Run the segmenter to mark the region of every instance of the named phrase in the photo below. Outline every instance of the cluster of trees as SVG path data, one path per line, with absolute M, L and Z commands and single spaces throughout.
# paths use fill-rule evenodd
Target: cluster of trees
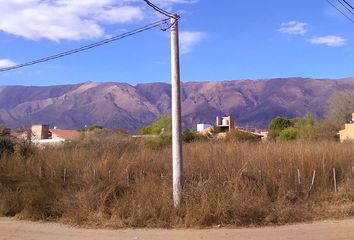
M 289 119 L 281 117 L 277 117 L 272 120 L 268 127 L 269 135 L 269 139 L 274 140 L 293 140 L 297 139 L 314 140 L 324 139 L 329 140 L 335 139 L 339 130 L 342 129 L 343 125 L 351 120 L 351 116 L 354 111 L 354 91 L 342 91 L 334 94 L 329 103 L 326 114 L 325 119 L 321 120 L 317 120 L 309 113 L 302 118 L 297 118 Z
M 309 139 L 316 138 L 316 130 L 314 120 L 311 114 L 306 114 L 303 118 L 299 118 L 289 119 L 281 117 L 277 117 L 272 120 L 269 125 L 268 130 L 268 138 L 271 140 L 294 140 L 300 138 L 305 139 Z
M 278 140 L 283 141 L 299 139 L 306 140 L 336 140 L 338 131 L 342 126 L 332 121 L 327 119 L 320 121 L 315 119 L 312 115 L 308 113 L 302 118 L 297 118 L 289 119 L 281 117 L 277 117 L 273 119 L 270 123 L 268 127 L 268 138 L 271 140 Z

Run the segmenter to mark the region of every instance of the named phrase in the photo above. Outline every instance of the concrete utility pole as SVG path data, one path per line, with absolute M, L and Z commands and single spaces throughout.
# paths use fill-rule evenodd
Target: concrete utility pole
M 180 78 L 179 51 L 179 43 L 178 20 L 178 15 L 174 15 L 171 19 L 171 69 L 172 101 L 172 156 L 173 178 L 173 201 L 175 207 L 179 207 L 181 203 L 182 199 L 182 191 L 184 178 L 183 175 L 182 141 L 181 130 L 182 129 L 181 122 L 181 101 Z

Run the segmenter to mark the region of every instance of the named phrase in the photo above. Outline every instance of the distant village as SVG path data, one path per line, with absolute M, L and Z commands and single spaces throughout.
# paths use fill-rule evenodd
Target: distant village
M 13 132 L 8 128 L 5 129 L 5 133 L 17 139 L 26 140 L 31 142 L 36 145 L 50 145 L 63 143 L 66 141 L 70 141 L 79 139 L 81 135 L 81 131 L 75 130 L 59 129 L 56 127 L 50 128 L 49 124 L 36 124 L 32 125 L 31 129 L 25 131 Z M 213 132 L 216 127 L 218 130 L 218 138 L 220 139 L 224 138 L 227 133 L 235 129 L 242 132 L 250 134 L 262 141 L 266 140 L 268 136 L 268 131 L 264 131 L 255 129 L 248 129 L 236 126 L 235 122 L 235 118 L 232 116 L 225 116 L 221 117 L 217 116 L 216 120 L 214 125 L 205 123 L 198 123 L 195 130 L 198 134 L 205 135 L 211 134 L 212 130 Z M 352 113 L 352 118 L 349 122 L 344 125 L 344 129 L 338 132 L 338 139 L 342 142 L 349 140 L 354 140 L 354 113 Z M 134 137 L 139 137 L 139 135 L 134 135 Z

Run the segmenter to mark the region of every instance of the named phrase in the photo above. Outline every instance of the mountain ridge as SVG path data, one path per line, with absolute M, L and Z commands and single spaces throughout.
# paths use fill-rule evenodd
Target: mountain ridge
M 106 82 L 102 83 L 89 81 L 84 83 L 49 86 L 0 86 L 0 123 L 13 128 L 25 128 L 34 123 L 45 123 L 62 128 L 76 129 L 87 125 L 98 124 L 111 128 L 122 128 L 132 133 L 164 114 L 168 114 L 171 109 L 171 101 L 170 84 L 161 82 L 151 83 L 144 83 L 133 85 L 123 82 Z M 354 90 L 354 78 L 332 79 L 297 78 L 282 78 L 251 80 L 238 80 L 195 82 L 188 82 L 182 83 L 182 118 L 184 127 L 195 128 L 196 123 L 213 123 L 216 115 L 235 115 L 237 125 L 248 125 L 260 128 L 265 128 L 270 120 L 279 115 L 287 117 L 298 117 L 309 111 L 318 117 L 323 117 L 330 97 L 335 91 Z

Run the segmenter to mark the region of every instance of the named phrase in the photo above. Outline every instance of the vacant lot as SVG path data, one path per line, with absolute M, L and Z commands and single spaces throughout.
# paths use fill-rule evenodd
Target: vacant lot
M 189 227 L 236 226 L 255 226 L 276 225 L 333 218 L 349 217 L 354 215 L 354 180 L 353 175 L 354 149 L 351 143 L 341 144 L 333 142 L 240 143 L 236 142 L 201 142 L 186 144 L 184 148 L 185 164 L 185 177 L 184 202 L 179 210 L 173 208 L 171 198 L 171 150 L 169 146 L 157 146 L 110 135 L 96 136 L 74 143 L 60 147 L 30 151 L 26 148 L 17 150 L 12 154 L 4 155 L 0 161 L 0 216 L 16 216 L 21 219 L 57 221 L 74 225 L 113 228 L 146 227 L 155 228 Z

